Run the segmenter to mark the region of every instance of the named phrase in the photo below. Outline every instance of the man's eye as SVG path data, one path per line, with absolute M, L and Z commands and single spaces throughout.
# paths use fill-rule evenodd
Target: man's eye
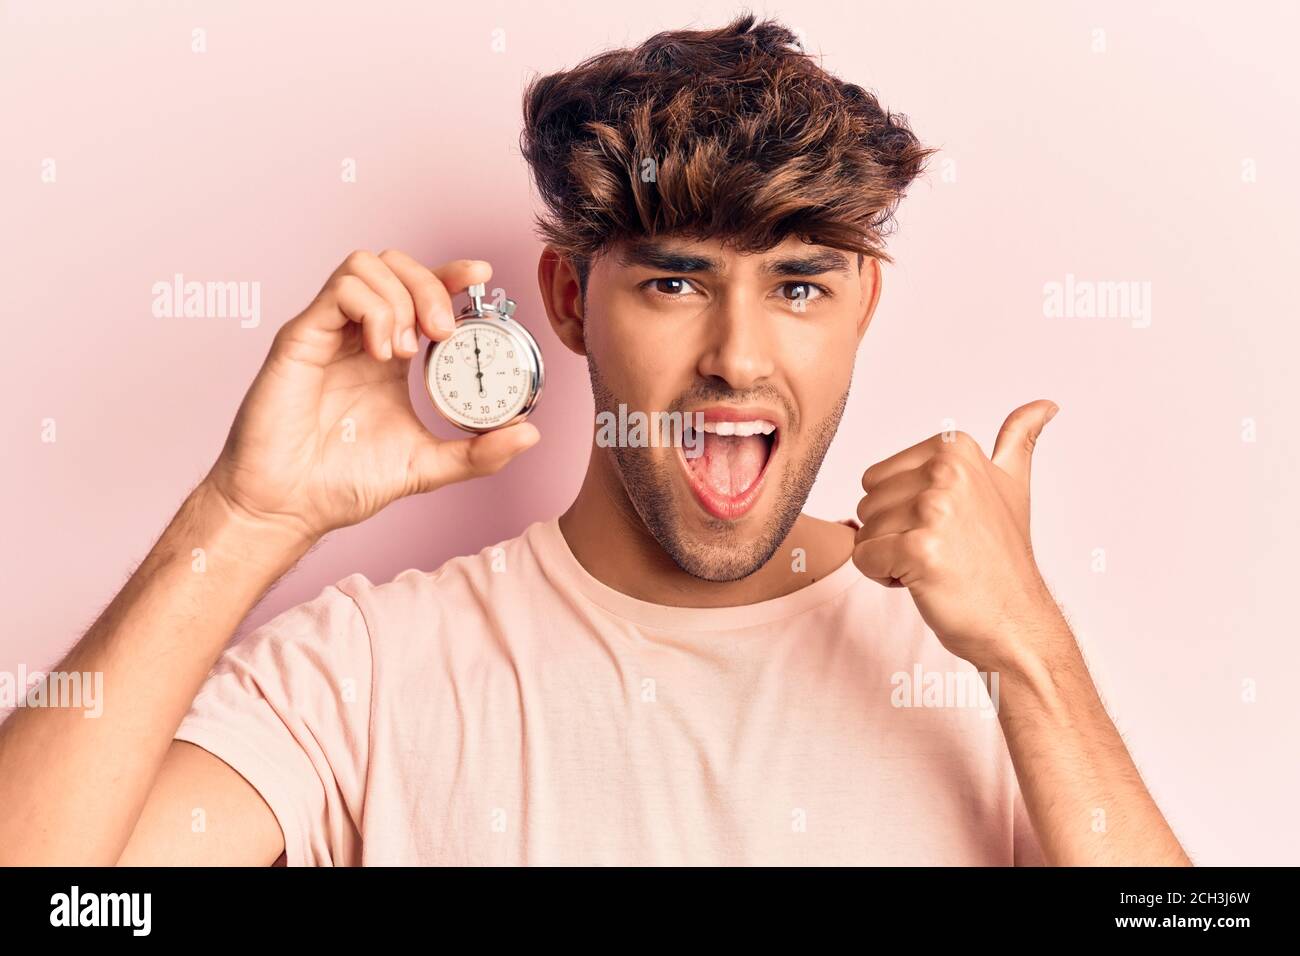
M 802 301 L 808 301 L 822 297 L 828 291 L 823 287 L 814 283 L 802 282 L 789 282 L 782 285 L 782 296 L 791 302 Z
M 670 277 L 666 278 L 658 278 L 650 280 L 648 284 L 654 291 L 666 296 L 680 296 L 695 290 L 688 280 L 678 277 Z

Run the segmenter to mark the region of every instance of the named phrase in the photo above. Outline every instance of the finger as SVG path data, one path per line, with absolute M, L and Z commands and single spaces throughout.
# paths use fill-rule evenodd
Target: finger
M 924 465 L 888 477 L 873 485 L 872 490 L 858 502 L 857 515 L 859 523 L 865 526 L 873 516 L 913 498 L 931 484 Z M 859 533 L 860 538 L 869 537 Z
M 865 576 L 878 583 L 888 587 L 896 587 L 903 586 L 899 579 L 901 575 L 900 554 L 902 535 L 896 533 L 859 542 L 855 547 L 852 557 L 853 562 Z
M 878 510 L 862 522 L 862 526 L 855 534 L 855 540 L 861 542 L 882 536 L 902 533 L 920 527 L 923 520 L 918 503 L 919 498 L 911 497 L 895 505 Z
M 359 276 L 349 273 L 331 280 L 330 288 L 339 314 L 361 326 L 364 347 L 371 356 L 380 361 L 387 361 L 392 358 L 392 331 L 394 320 L 392 305 Z
M 470 438 L 450 441 L 439 441 L 431 436 L 414 458 L 414 481 L 417 492 L 431 491 L 448 484 L 494 473 L 515 457 L 538 442 L 541 435 L 533 424 L 526 422 Z
M 863 473 L 862 484 L 864 491 L 870 492 L 872 488 L 894 475 L 920 466 L 941 449 L 950 449 L 966 455 L 983 457 L 983 452 L 977 441 L 967 433 L 959 431 L 943 431 L 871 466 Z
M 435 275 L 444 286 L 448 294 L 452 296 L 464 292 L 471 284 L 488 282 L 492 276 L 492 266 L 487 262 L 482 260 L 460 259 L 451 261 L 433 269 Z
M 358 251 L 351 254 L 341 268 L 347 274 L 354 274 L 362 279 L 389 304 L 393 315 L 393 322 L 389 331 L 393 352 L 403 357 L 411 357 L 418 349 L 418 341 L 414 333 L 415 317 L 415 307 L 410 293 L 405 285 L 381 257 L 366 251 Z
M 874 464 L 865 471 L 862 478 L 863 490 L 869 492 L 880 483 L 896 474 L 916 468 L 935 453 L 938 436 L 933 436 Z
M 1018 408 L 1009 415 L 999 431 L 991 459 L 993 463 L 1028 487 L 1033 450 L 1043 429 L 1059 409 L 1052 401 L 1043 399 L 1029 403 Z
M 432 340 L 443 340 L 454 330 L 455 322 L 451 298 L 443 283 L 432 270 L 400 250 L 387 250 L 379 256 L 403 284 L 414 302 L 416 319 L 419 330 Z M 413 352 L 418 346 L 417 341 L 411 347 Z M 488 278 L 491 271 L 489 266 L 487 273 Z

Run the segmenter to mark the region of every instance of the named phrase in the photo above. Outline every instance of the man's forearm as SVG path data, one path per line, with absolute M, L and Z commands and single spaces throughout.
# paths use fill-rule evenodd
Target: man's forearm
M 1017 637 L 1018 657 L 999 666 L 999 716 L 1027 809 L 1049 865 L 1190 865 L 1188 858 L 1149 793 L 1099 697 L 1072 634 L 1063 620 Z
M 91 720 L 81 708 L 19 707 L 0 729 L 0 864 L 74 863 L 104 866 L 115 863 L 130 836 L 175 731 L 231 634 L 264 592 L 304 554 L 312 543 L 288 531 L 271 528 L 233 510 L 202 483 L 189 497 L 139 568 L 98 620 L 55 670 L 103 675 L 102 711 Z

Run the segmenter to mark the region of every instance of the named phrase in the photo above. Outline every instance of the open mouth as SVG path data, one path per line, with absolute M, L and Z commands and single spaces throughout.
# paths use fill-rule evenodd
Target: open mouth
M 726 520 L 735 520 L 750 511 L 760 495 L 767 469 L 779 443 L 779 429 L 773 420 L 765 418 L 716 417 L 706 412 L 702 435 L 689 431 L 686 446 L 697 450 L 702 437 L 702 452 L 687 458 L 683 448 L 677 449 L 690 486 L 701 506 L 712 516 Z

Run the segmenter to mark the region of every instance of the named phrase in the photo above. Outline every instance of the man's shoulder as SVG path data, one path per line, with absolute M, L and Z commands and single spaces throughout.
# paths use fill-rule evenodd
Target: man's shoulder
M 364 573 L 354 573 L 336 582 L 333 587 L 355 603 L 368 623 L 382 619 L 416 618 L 427 620 L 432 614 L 449 607 L 464 614 L 471 610 L 464 602 L 476 593 L 502 592 L 519 587 L 534 587 L 542 559 L 542 543 L 549 521 L 536 521 L 515 536 L 484 545 L 476 551 L 450 557 L 434 570 L 410 567 L 384 581 L 374 582 Z

